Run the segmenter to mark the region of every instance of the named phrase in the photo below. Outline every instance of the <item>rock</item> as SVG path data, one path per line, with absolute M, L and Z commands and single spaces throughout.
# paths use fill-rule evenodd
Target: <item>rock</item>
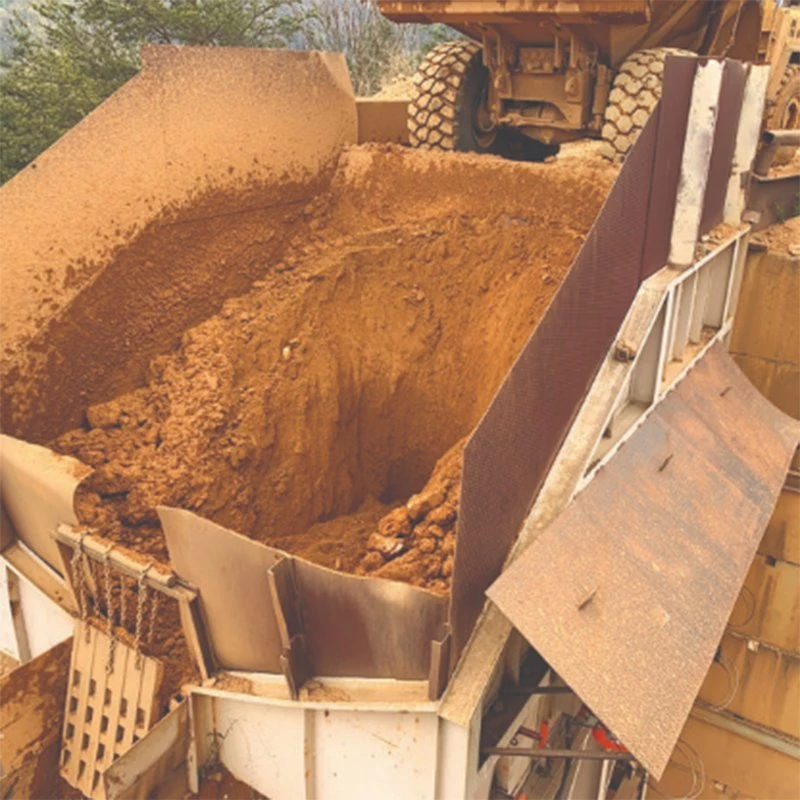
M 408 511 L 404 506 L 395 509 L 381 519 L 378 525 L 378 529 L 380 534 L 387 537 L 401 537 L 408 536 L 411 532 L 411 523 Z
M 452 555 L 446 558 L 443 563 L 441 569 L 441 573 L 442 577 L 447 578 L 451 577 L 453 571 L 453 567 L 454 559 Z
M 436 551 L 437 546 L 437 542 L 435 539 L 426 537 L 418 540 L 416 544 L 417 549 L 421 552 L 425 554 L 430 554 Z
M 384 563 L 384 559 L 380 553 L 376 551 L 369 551 L 362 559 L 357 568 L 357 574 L 365 574 L 370 573 L 381 567 Z
M 154 507 L 148 504 L 141 498 L 134 495 L 135 489 L 128 496 L 128 500 L 121 514 L 122 521 L 128 525 L 153 524 L 157 524 L 159 521 L 158 515 Z
M 88 408 L 86 412 L 87 421 L 91 428 L 100 429 L 106 429 L 120 426 L 122 414 L 122 410 L 120 406 L 115 400 L 109 402 L 97 404 Z
M 127 493 L 132 488 L 133 482 L 130 477 L 123 472 L 120 468 L 109 464 L 100 467 L 92 473 L 85 483 L 87 487 L 100 495 L 107 496 L 122 494 Z
M 419 577 L 422 570 L 421 555 L 417 550 L 412 550 L 405 553 L 398 558 L 385 564 L 379 569 L 375 571 L 374 576 L 386 579 L 410 582 Z
M 441 557 L 434 555 L 430 555 L 425 557 L 423 566 L 425 578 L 433 578 L 438 576 L 441 571 L 443 563 Z
M 443 490 L 439 489 L 431 491 L 424 491 L 411 497 L 408 501 L 406 505 L 410 517 L 414 522 L 420 519 L 442 503 L 446 497 Z
M 455 536 L 454 532 L 449 532 L 444 538 L 441 549 L 442 554 L 447 555 L 453 555 L 455 548 Z
M 429 524 L 426 522 L 417 527 L 416 532 L 418 537 L 429 536 L 437 539 L 441 539 L 445 536 L 445 532 L 441 526 L 434 524 Z
M 367 542 L 367 548 L 380 553 L 387 558 L 391 558 L 398 555 L 406 549 L 406 543 L 402 540 L 384 536 L 376 532 L 371 534 Z
M 456 519 L 457 513 L 455 505 L 449 501 L 445 501 L 439 506 L 433 509 L 426 517 L 426 521 L 442 526 L 448 525 Z

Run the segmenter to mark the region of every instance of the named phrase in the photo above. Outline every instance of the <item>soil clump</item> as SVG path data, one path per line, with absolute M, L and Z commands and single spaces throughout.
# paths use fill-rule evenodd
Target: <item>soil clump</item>
M 50 446 L 95 468 L 75 500 L 80 521 L 147 558 L 169 560 L 155 508 L 158 504 L 187 508 L 233 530 L 332 568 L 414 583 L 444 594 L 448 589 L 452 569 L 462 443 L 485 409 L 521 347 L 543 315 L 608 192 L 617 170 L 601 160 L 523 164 L 469 155 L 428 153 L 389 146 L 366 146 L 347 150 L 329 189 L 298 210 L 294 231 L 279 258 L 262 265 L 263 276 L 243 295 L 225 301 L 219 313 L 186 330 L 176 351 L 151 359 L 144 386 L 87 408 L 85 425 L 59 436 Z

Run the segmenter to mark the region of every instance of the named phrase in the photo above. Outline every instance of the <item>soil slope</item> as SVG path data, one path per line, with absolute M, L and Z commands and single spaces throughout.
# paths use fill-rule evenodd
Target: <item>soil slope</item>
M 184 333 L 178 350 L 151 360 L 145 385 L 87 410 L 85 425 L 59 436 L 51 445 L 97 468 L 78 498 L 79 517 L 105 535 L 147 556 L 168 559 L 154 508 L 158 503 L 191 509 L 225 526 L 330 567 L 404 580 L 444 593 L 449 586 L 457 509 L 461 445 L 487 406 L 520 348 L 541 318 L 608 192 L 616 171 L 601 160 L 523 164 L 467 155 L 436 154 L 372 145 L 346 151 L 330 188 L 298 211 L 281 254 L 269 251 L 249 292 L 225 302 L 220 312 Z M 268 222 L 260 233 L 251 216 L 246 240 L 236 244 L 251 269 L 259 238 L 273 239 Z M 223 233 L 211 226 L 192 246 L 214 251 Z M 145 237 L 134 246 L 153 257 Z

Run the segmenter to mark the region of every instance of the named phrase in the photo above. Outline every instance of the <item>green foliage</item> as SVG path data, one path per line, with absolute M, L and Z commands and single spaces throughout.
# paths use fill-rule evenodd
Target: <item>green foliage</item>
M 5 55 L 0 59 L 0 183 L 9 179 L 137 72 L 139 65 L 139 49 L 142 43 L 267 47 L 292 47 L 344 52 L 357 94 L 371 94 L 396 77 L 413 73 L 425 52 L 439 42 L 460 36 L 446 26 L 396 25 L 380 15 L 374 0 L 31 0 L 0 0 L 0 44 Z
M 15 15 L 8 24 L 6 34 L 12 43 L 10 55 L 0 62 L 0 179 L 6 181 L 137 72 L 139 46 L 143 43 L 277 47 L 286 46 L 308 16 L 301 8 L 301 0 L 67 0 L 44 0 L 30 4 L 36 14 Z

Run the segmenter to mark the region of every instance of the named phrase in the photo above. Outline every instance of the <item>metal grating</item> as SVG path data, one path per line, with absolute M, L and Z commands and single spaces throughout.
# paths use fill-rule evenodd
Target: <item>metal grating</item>
M 112 642 L 108 635 L 86 622 L 77 622 L 74 638 L 67 691 L 61 754 L 60 775 L 89 798 L 102 798 L 104 794 L 102 775 L 105 769 L 124 753 L 146 733 L 157 718 L 157 697 L 163 673 L 163 665 L 154 659 L 139 654 L 132 648 L 121 642 L 116 642 L 113 660 L 113 671 L 106 671 Z

